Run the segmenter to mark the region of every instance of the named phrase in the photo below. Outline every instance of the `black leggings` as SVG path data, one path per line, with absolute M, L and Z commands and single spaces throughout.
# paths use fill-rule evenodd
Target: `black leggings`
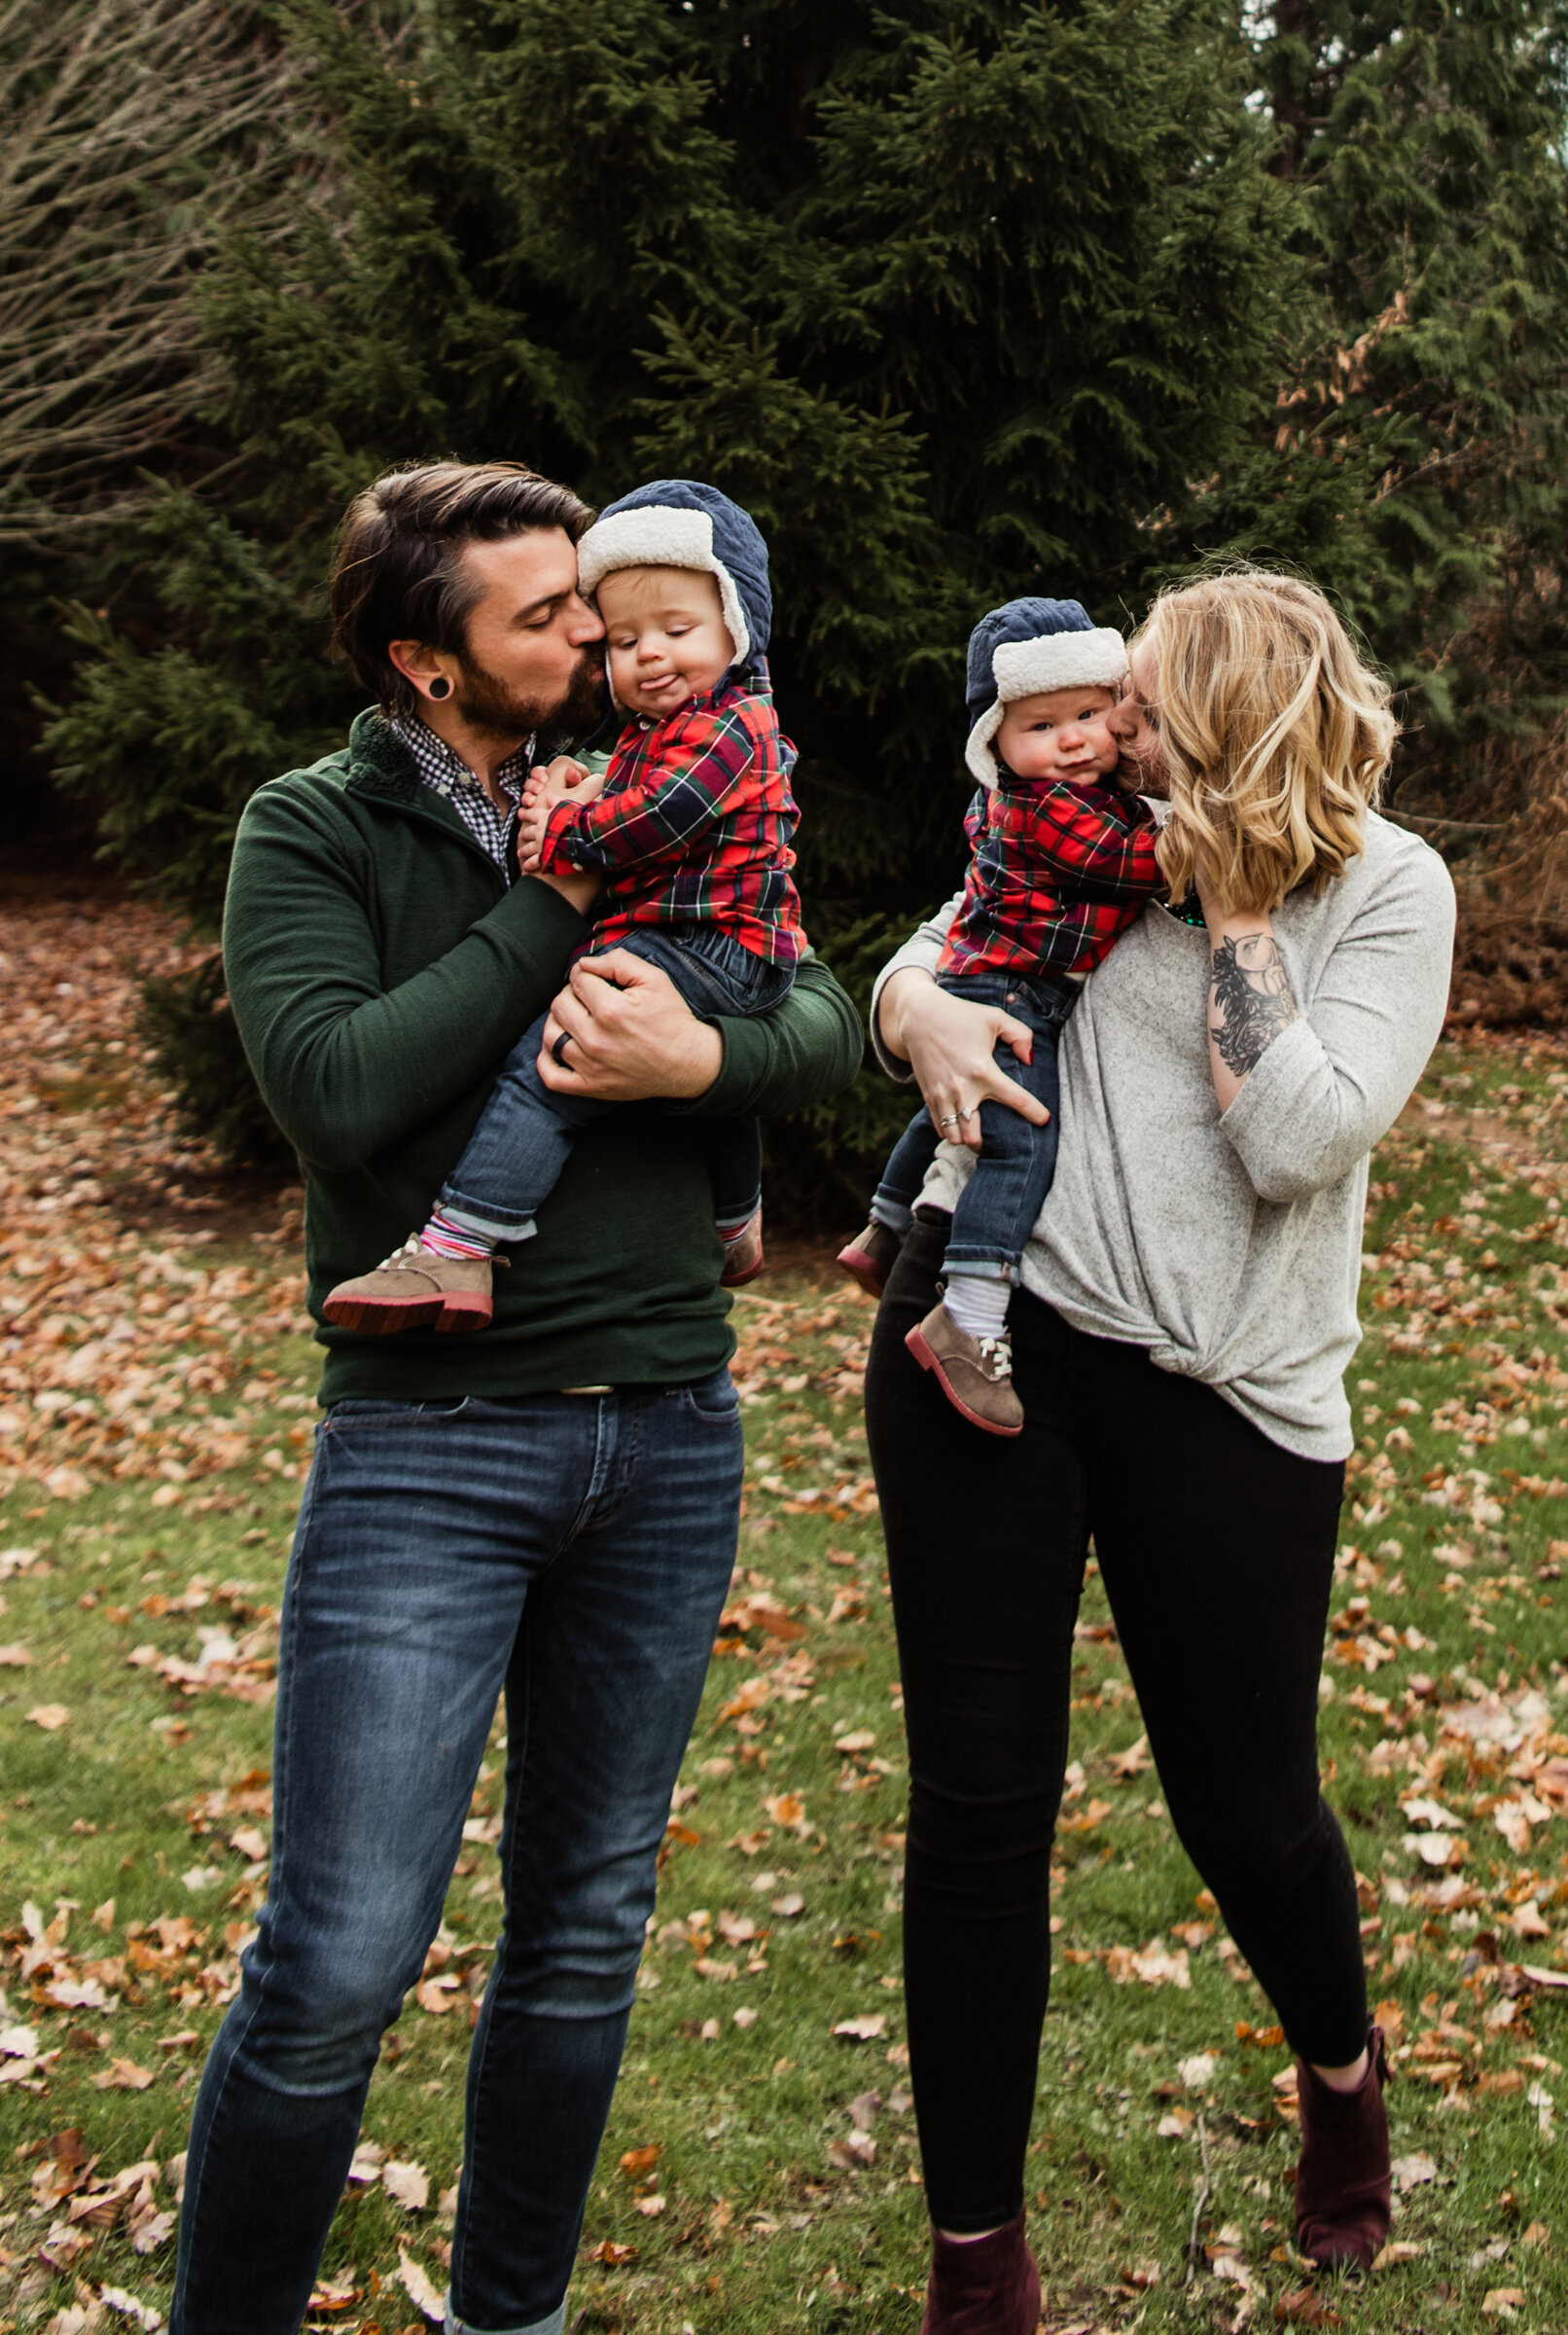
M 1367 2002 L 1353 1865 L 1317 1783 L 1316 1699 L 1344 1469 L 1286 1453 L 1207 1387 L 1156 1367 L 1142 1348 L 1075 1332 L 1050 1308 L 1019 1290 L 1011 1304 L 1016 1382 L 1027 1421 L 1016 1440 L 988 1437 L 963 1420 L 904 1348 L 904 1334 L 933 1305 L 948 1219 L 920 1212 L 879 1308 L 867 1381 L 868 1426 L 886 1536 L 906 1704 L 911 1776 L 904 1929 L 909 2036 L 929 2209 L 937 2225 L 958 2233 L 1002 2224 L 1018 2210 L 1050 1971 L 1048 1867 L 1067 1754 L 1074 1630 L 1090 1533 L 1174 1826 L 1300 2055 L 1322 2066 L 1352 2063 L 1366 2043 Z

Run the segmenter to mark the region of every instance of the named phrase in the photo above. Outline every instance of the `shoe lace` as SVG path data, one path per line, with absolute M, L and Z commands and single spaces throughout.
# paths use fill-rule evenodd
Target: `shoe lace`
M 400 1261 L 411 1255 L 418 1255 L 422 1249 L 418 1233 L 411 1235 L 381 1263 L 376 1270 L 387 1270 L 396 1267 Z
M 993 1383 L 1003 1377 L 1011 1376 L 1012 1368 L 1011 1339 L 1004 1334 L 998 1337 L 982 1337 L 979 1343 L 981 1367 Z

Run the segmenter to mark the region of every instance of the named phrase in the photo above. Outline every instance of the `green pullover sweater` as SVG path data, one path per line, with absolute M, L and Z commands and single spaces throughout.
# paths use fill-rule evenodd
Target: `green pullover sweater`
M 248 804 L 237 833 L 226 908 L 223 959 L 237 1024 L 264 1096 L 300 1156 L 306 1183 L 307 1300 L 328 1355 L 319 1398 L 432 1399 L 520 1395 L 585 1384 L 692 1382 L 722 1366 L 733 1348 L 697 1117 L 798 1112 L 844 1086 L 859 1066 L 862 1033 L 852 1005 L 824 966 L 807 956 L 787 1001 L 764 1018 L 715 1020 L 725 1050 L 717 1082 L 695 1102 L 624 1105 L 576 1136 L 569 1165 L 538 1217 L 536 1238 L 511 1250 L 489 1329 L 468 1338 L 417 1331 L 372 1339 L 323 1323 L 322 1301 L 336 1282 L 373 1268 L 419 1227 L 478 1121 L 502 1059 L 556 992 L 590 925 L 545 883 L 505 879 L 451 807 L 420 782 L 413 759 L 374 711 L 357 717 L 346 748 L 262 787 Z

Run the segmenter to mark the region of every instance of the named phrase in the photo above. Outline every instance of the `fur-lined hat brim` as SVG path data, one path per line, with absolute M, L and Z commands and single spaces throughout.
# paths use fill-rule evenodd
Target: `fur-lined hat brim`
M 733 665 L 744 665 L 751 650 L 751 637 L 739 593 L 731 573 L 715 554 L 713 521 L 706 511 L 650 504 L 615 511 L 587 529 L 578 546 L 579 588 L 586 595 L 593 593 L 606 574 L 632 566 L 663 566 L 710 574 L 718 584 L 723 616 L 733 644 Z
M 981 785 L 993 788 L 999 783 L 999 772 L 991 742 L 1001 725 L 1006 705 L 1036 694 L 1076 687 L 1117 688 L 1127 676 L 1128 660 L 1123 635 L 1110 627 L 1051 632 L 1028 640 L 998 643 L 991 662 L 997 696 L 975 722 L 967 741 L 965 759 L 970 772 Z

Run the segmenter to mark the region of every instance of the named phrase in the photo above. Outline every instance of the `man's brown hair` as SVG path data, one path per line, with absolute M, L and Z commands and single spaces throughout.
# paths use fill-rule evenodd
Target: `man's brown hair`
M 330 577 L 331 652 L 344 660 L 388 714 L 415 712 L 419 695 L 387 655 L 390 641 L 411 639 L 459 657 L 466 651 L 466 623 L 482 588 L 465 567 L 463 554 L 469 543 L 498 541 L 529 530 L 562 529 L 575 544 L 592 518 L 591 510 L 572 492 L 517 463 L 501 461 L 470 464 L 449 461 L 411 466 L 385 473 L 354 498 L 338 532 Z

